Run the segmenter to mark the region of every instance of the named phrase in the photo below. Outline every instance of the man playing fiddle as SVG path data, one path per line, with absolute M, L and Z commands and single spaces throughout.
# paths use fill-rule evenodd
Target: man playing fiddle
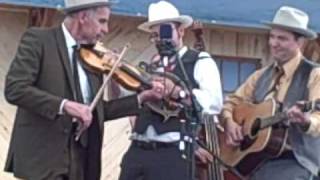
M 152 82 L 153 87 L 136 95 L 117 100 L 107 102 L 100 100 L 92 113 L 89 105 L 102 83 L 102 74 L 90 72 L 81 65 L 77 47 L 83 44 L 94 44 L 105 36 L 109 31 L 108 27 L 111 2 L 107 0 L 65 0 L 65 19 L 60 26 L 48 29 L 30 28 L 23 35 L 16 54 L 6 77 L 5 90 L 5 96 L 8 102 L 18 107 L 14 124 L 5 170 L 13 173 L 16 177 L 35 180 L 45 179 L 50 180 L 99 180 L 101 172 L 101 154 L 103 131 L 103 122 L 108 119 L 112 119 L 135 114 L 139 111 L 140 104 L 146 101 L 162 99 L 166 94 L 163 85 L 156 81 Z M 75 140 L 76 129 L 80 123 L 86 128 L 79 141 Z

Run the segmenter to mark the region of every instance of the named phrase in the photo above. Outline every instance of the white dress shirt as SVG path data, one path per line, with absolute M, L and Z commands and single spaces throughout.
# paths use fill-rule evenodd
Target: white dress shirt
M 85 104 L 89 104 L 91 100 L 91 94 L 92 96 L 91 90 L 88 79 L 87 75 L 80 63 L 78 59 L 77 64 L 77 65 L 79 76 L 80 87 L 82 96 Z M 62 24 L 62 28 L 65 39 L 66 46 L 68 51 L 69 60 L 72 71 L 73 71 L 72 61 L 74 48 L 73 47 L 77 45 L 77 43 L 63 23 Z M 66 99 L 64 99 L 60 105 L 59 114 L 63 114 L 63 107 L 66 101 Z

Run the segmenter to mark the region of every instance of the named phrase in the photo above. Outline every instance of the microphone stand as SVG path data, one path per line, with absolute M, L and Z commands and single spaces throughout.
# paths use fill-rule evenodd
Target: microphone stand
M 181 130 L 180 134 L 181 138 L 179 145 L 179 148 L 182 152 L 187 147 L 186 154 L 181 155 L 186 157 L 187 161 L 191 161 L 188 164 L 187 170 L 190 175 L 190 180 L 196 180 L 195 173 L 195 169 L 196 165 L 195 160 L 195 155 L 194 153 L 196 145 L 197 129 L 201 119 L 201 112 L 202 108 L 192 93 L 192 87 L 191 82 L 187 74 L 183 64 L 171 41 L 164 39 L 157 44 L 157 48 L 158 48 L 164 70 L 164 73 L 166 73 L 166 65 L 167 65 L 165 61 L 170 59 L 171 55 L 176 55 L 176 59 L 178 63 L 178 65 L 182 72 L 184 82 L 186 83 L 188 92 L 190 92 L 191 106 L 185 105 L 184 104 L 185 118 L 190 121 L 190 125 L 186 127 L 186 121 L 182 119 L 181 122 Z M 184 145 L 183 141 L 190 143 L 186 146 Z
M 187 106 L 183 109 L 185 109 L 185 115 L 187 120 L 189 120 L 190 124 L 187 131 L 187 135 L 188 133 L 190 137 L 190 139 L 186 141 L 190 143 L 187 147 L 187 160 L 190 160 L 190 162 L 187 169 L 188 169 L 190 176 L 190 180 L 196 180 L 195 174 L 196 170 L 196 166 L 195 155 L 194 153 L 196 148 L 196 144 L 197 130 L 201 121 L 201 116 L 202 108 L 196 99 L 196 98 L 192 92 L 192 87 L 191 82 L 183 64 L 182 60 L 180 59 L 178 53 L 176 56 L 177 63 L 183 75 L 183 78 L 187 86 L 187 89 L 190 94 L 189 93 L 191 100 L 191 106 Z M 183 138 L 185 141 L 184 137 Z

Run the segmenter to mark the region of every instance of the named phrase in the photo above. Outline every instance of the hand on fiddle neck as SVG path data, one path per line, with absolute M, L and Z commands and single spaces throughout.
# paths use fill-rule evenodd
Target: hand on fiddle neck
M 165 98 L 172 97 L 172 95 L 178 93 L 175 91 L 178 91 L 178 87 L 169 79 L 162 77 L 158 76 L 154 76 L 151 81 L 152 87 L 151 89 L 148 89 L 141 92 L 138 97 L 139 97 L 140 103 L 142 103 L 148 101 L 153 101 L 162 100 Z
M 179 99 L 179 93 L 182 89 L 179 85 L 175 84 L 171 79 L 165 77 L 159 76 L 155 76 L 154 75 L 153 80 L 160 83 L 164 86 L 164 91 L 163 93 L 166 98 L 177 99 Z
M 138 96 L 138 98 L 141 104 L 142 103 L 149 101 L 155 101 L 163 99 L 165 97 L 165 93 L 164 86 L 161 82 L 153 80 L 151 83 L 153 88 L 142 91 Z

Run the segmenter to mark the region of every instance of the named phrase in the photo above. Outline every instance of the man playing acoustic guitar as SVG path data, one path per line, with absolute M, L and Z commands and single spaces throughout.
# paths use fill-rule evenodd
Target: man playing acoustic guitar
M 269 41 L 270 53 L 274 63 L 254 72 L 235 93 L 227 97 L 222 114 L 225 131 L 225 140 L 227 145 L 235 148 L 241 146 L 245 139 L 243 126 L 235 122 L 236 117 L 233 117 L 235 108 L 242 102 L 238 99 L 243 99 L 252 103 L 257 104 L 264 102 L 267 99 L 272 98 L 281 103 L 283 111 L 287 111 L 287 118 L 290 123 L 288 126 L 288 139 L 286 147 L 290 147 L 280 155 L 265 162 L 251 173 L 249 177 L 254 180 L 305 180 L 316 179 L 319 174 L 320 160 L 320 112 L 312 111 L 309 113 L 303 113 L 296 104 L 299 101 L 313 101 L 320 98 L 320 68 L 315 64 L 304 58 L 302 54 L 301 49 L 306 40 L 314 39 L 318 36 L 312 31 L 307 28 L 309 19 L 307 14 L 301 10 L 290 7 L 280 7 L 271 23 L 266 23 L 270 28 Z

